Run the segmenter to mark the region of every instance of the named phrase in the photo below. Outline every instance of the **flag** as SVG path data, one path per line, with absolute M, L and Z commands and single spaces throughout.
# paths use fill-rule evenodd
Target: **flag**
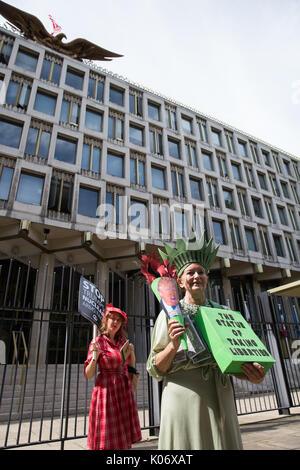
M 281 304 L 278 304 L 279 311 L 281 324 L 280 325 L 280 330 L 282 334 L 286 339 L 287 337 L 287 331 L 284 321 L 285 323 L 285 321 L 282 309 Z
M 296 337 L 298 339 L 300 337 L 300 333 L 299 322 L 296 307 L 295 305 L 292 305 L 293 314 L 294 318 L 295 326 L 294 325 Z
M 50 34 L 53 35 L 62 31 L 62 29 L 55 21 L 51 15 L 49 15 L 49 17 L 52 23 L 54 31 Z

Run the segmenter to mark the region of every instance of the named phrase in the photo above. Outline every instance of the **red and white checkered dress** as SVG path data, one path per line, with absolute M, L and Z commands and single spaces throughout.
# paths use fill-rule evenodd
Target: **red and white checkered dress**
M 92 396 L 90 408 L 88 440 L 88 448 L 91 450 L 126 450 L 131 448 L 132 444 L 142 439 L 136 403 L 132 386 L 127 367 L 129 359 L 123 365 L 120 350 L 125 341 L 121 340 L 115 345 L 106 335 L 98 336 L 96 340 L 100 349 L 100 354 L 97 363 L 99 370 Z M 92 359 L 91 342 L 87 359 L 84 364 L 84 372 L 86 367 Z

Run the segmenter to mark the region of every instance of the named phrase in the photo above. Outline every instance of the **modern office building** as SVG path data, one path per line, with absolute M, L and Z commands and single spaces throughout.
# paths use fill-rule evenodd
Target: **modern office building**
M 177 235 L 186 236 L 191 225 L 199 236 L 201 228 L 221 246 L 210 276 L 210 296 L 247 314 L 246 305 L 254 318 L 257 310 L 255 298 L 260 292 L 300 278 L 300 163 L 298 158 L 201 113 L 96 66 L 71 59 L 0 27 L 0 256 L 3 275 L 15 277 L 13 285 L 18 287 L 26 281 L 26 266 L 34 269 L 41 287 L 47 267 L 47 283 L 52 282 L 56 267 L 74 266 L 78 272 L 92 277 L 101 286 L 112 281 L 109 272 L 121 279 L 139 272 L 139 254 L 144 251 L 151 253 L 162 245 L 162 241 L 173 242 Z M 9 269 L 11 259 L 17 260 L 20 269 L 14 271 Z M 19 294 L 6 292 L 2 282 L 1 298 Z

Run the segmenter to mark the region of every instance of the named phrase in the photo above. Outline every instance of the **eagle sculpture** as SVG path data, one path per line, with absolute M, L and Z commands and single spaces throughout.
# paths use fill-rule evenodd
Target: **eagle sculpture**
M 7 20 L 19 29 L 26 38 L 37 42 L 58 52 L 66 55 L 80 61 L 84 59 L 99 61 L 110 61 L 114 58 L 123 56 L 104 49 L 84 39 L 80 38 L 74 40 L 68 43 L 63 43 L 61 39 L 67 39 L 66 35 L 62 33 L 55 36 L 49 34 L 40 20 L 36 17 L 30 14 L 12 6 L 0 0 L 0 14 Z

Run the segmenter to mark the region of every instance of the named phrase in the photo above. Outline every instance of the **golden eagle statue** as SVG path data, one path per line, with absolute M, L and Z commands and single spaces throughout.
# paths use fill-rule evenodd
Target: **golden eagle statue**
M 104 49 L 84 39 L 80 38 L 74 40 L 68 43 L 62 43 L 63 38 L 67 39 L 66 34 L 61 33 L 55 36 L 49 34 L 40 20 L 36 17 L 30 14 L 12 6 L 0 0 L 0 14 L 7 20 L 20 30 L 23 35 L 28 39 L 35 41 L 58 52 L 66 55 L 80 61 L 84 59 L 99 61 L 110 61 L 114 58 L 123 56 Z

